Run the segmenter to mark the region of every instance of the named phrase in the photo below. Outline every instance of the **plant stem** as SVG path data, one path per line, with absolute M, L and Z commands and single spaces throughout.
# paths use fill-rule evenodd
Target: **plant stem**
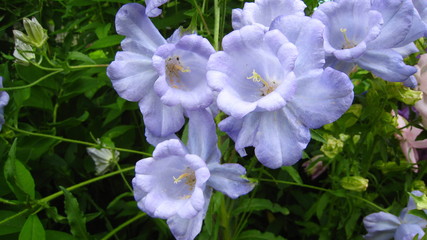
M 56 71 L 55 71 L 48 74 L 31 83 L 27 85 L 22 86 L 10 87 L 4 88 L 0 88 L 0 91 L 4 91 L 17 90 L 31 87 L 35 85 L 52 76 L 63 71 L 63 69 L 61 69 Z
M 88 142 L 77 140 L 65 138 L 57 136 L 39 133 L 36 133 L 28 131 L 13 127 L 7 124 L 3 125 L 5 126 L 17 132 L 18 132 L 29 135 L 42 137 L 55 139 L 61 141 L 75 143 L 85 145 L 92 147 L 99 147 L 99 144 Z M 122 148 L 112 147 L 103 146 L 103 148 L 125 152 L 135 153 L 138 154 L 146 156 L 151 157 L 150 153 L 143 152 L 134 150 Z
M 73 190 L 81 187 L 110 177 L 125 172 L 129 171 L 134 170 L 135 167 L 133 166 L 126 168 L 113 172 L 105 174 L 101 176 L 96 177 L 85 181 L 74 185 L 70 187 L 66 188 L 66 190 L 71 191 Z M 48 202 L 64 194 L 64 192 L 63 191 L 59 191 L 39 200 L 41 202 Z
M 219 51 L 219 36 L 220 18 L 220 9 L 218 0 L 214 0 L 214 46 L 215 50 Z
M 332 194 L 336 196 L 336 195 L 333 190 L 319 187 L 310 185 L 302 184 L 294 182 L 278 180 L 264 179 L 259 179 L 259 181 L 263 181 L 270 182 L 286 184 L 291 185 L 308 188 L 321 191 L 327 192 Z M 366 203 L 372 207 L 384 212 L 388 212 L 387 210 L 379 206 L 374 203 L 359 196 L 354 195 L 352 194 L 348 194 L 348 196 L 355 198 L 362 201 Z
M 128 220 L 115 228 L 102 238 L 101 240 L 106 240 L 110 238 L 115 234 L 127 226 L 139 219 L 145 216 L 146 214 L 142 212 L 143 213 L 140 213 L 134 217 Z

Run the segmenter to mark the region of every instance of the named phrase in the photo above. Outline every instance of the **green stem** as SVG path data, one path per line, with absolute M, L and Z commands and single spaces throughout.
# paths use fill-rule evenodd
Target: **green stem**
M 133 193 L 133 189 L 132 188 L 129 184 L 122 171 L 120 174 L 126 186 L 127 186 L 131 193 Z M 118 163 L 117 160 L 114 160 L 117 167 L 120 172 L 122 169 Z
M 219 51 L 219 35 L 220 19 L 220 15 L 219 0 L 214 0 L 214 46 L 215 50 Z
M 0 203 L 2 203 L 12 205 L 20 205 L 14 201 L 9 200 L 1 198 L 0 199 Z
M 199 5 L 198 5 L 196 0 L 193 0 L 194 4 L 196 7 L 196 9 L 200 17 L 203 24 L 203 27 L 207 30 L 205 31 L 209 34 L 207 35 L 211 35 L 211 33 L 207 24 L 203 15 L 203 13 L 200 8 Z
M 107 67 L 110 65 L 106 64 L 96 64 L 94 65 L 85 65 L 73 66 L 69 66 L 70 69 L 79 69 L 90 68 L 103 67 Z
M 126 168 L 99 176 L 85 181 L 77 184 L 70 187 L 66 188 L 66 190 L 71 191 L 84 186 L 110 177 L 125 172 L 129 171 L 134 170 L 135 166 L 131 166 L 131 167 Z M 48 202 L 64 194 L 64 192 L 63 191 L 59 191 L 39 200 L 41 202 Z
M 30 209 L 29 210 L 28 208 L 20 212 L 16 213 L 16 214 L 9 217 L 0 221 L 0 225 L 11 220 L 15 218 L 23 215 L 27 213 Z
M 100 240 L 106 240 L 110 238 L 115 234 L 127 226 L 139 219 L 145 216 L 147 214 L 143 213 L 139 213 L 139 214 L 123 223 L 111 231 Z
M 31 87 L 52 76 L 63 71 L 63 69 L 62 69 L 55 71 L 48 74 L 31 83 L 27 85 L 22 86 L 10 87 L 4 88 L 0 88 L 0 91 L 4 91 L 17 90 Z
M 263 181 L 270 182 L 279 183 L 297 186 L 326 192 L 330 193 L 336 196 L 336 195 L 333 190 L 328 189 L 315 186 L 298 183 L 294 182 L 278 180 L 264 179 L 259 179 L 259 181 Z M 372 207 L 384 212 L 388 212 L 387 210 L 381 207 L 370 201 L 358 196 L 351 194 L 349 194 L 347 195 L 362 201 L 366 203 Z
M 29 135 L 42 137 L 54 139 L 62 141 L 67 142 L 75 143 L 85 145 L 92 147 L 99 147 L 99 144 L 88 142 L 77 140 L 65 138 L 57 136 L 39 133 L 30 132 L 28 131 L 13 127 L 7 124 L 3 125 L 9 128 L 17 132 L 18 132 Z M 103 146 L 103 148 L 120 151 L 122 152 L 126 152 L 138 154 L 146 156 L 151 157 L 150 153 L 143 152 L 134 150 L 122 148 L 112 147 Z

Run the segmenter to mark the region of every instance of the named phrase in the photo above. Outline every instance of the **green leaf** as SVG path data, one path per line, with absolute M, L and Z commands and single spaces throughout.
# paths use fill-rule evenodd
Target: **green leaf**
M 67 233 L 53 230 L 46 230 L 46 240 L 77 240 L 73 236 Z
M 427 213 L 423 210 L 413 209 L 409 211 L 408 212 L 408 213 L 421 218 L 427 220 Z
M 281 168 L 283 170 L 287 172 L 296 183 L 298 183 L 302 184 L 303 182 L 298 172 L 294 167 L 290 166 L 285 166 Z
M 13 143 L 9 152 L 8 158 L 5 164 L 4 171 L 4 175 L 7 182 L 10 188 L 14 193 L 18 200 L 27 200 L 27 195 L 30 199 L 34 199 L 35 195 L 35 184 L 33 179 L 30 173 L 20 161 L 16 159 L 16 154 L 15 156 L 16 151 L 17 139 L 15 139 L 14 143 Z
M 111 139 L 115 138 L 124 134 L 128 131 L 132 129 L 135 129 L 135 126 L 131 125 L 119 125 L 121 126 L 117 126 L 111 129 L 104 134 L 104 136 L 109 138 Z
M 80 125 L 80 124 L 88 119 L 89 115 L 89 114 L 86 110 L 82 115 L 76 118 L 77 117 L 72 117 L 67 119 L 63 121 L 58 122 L 54 124 L 50 124 L 50 125 L 55 126 L 68 127 L 72 127 Z
M 316 215 L 319 220 L 320 220 L 323 214 L 324 209 L 326 208 L 328 204 L 330 199 L 328 194 L 326 193 L 324 194 L 323 194 L 317 202 Z
M 65 208 L 65 212 L 67 216 L 69 225 L 70 225 L 70 230 L 73 236 L 77 238 L 78 239 L 89 239 L 89 235 L 86 229 L 86 219 L 84 216 L 83 212 L 80 210 L 78 201 L 77 200 L 72 194 L 72 193 L 62 187 L 59 188 L 64 192 L 65 201 L 64 202 Z
M 276 236 L 272 233 L 271 232 L 267 232 L 263 233 L 257 230 L 250 230 L 242 232 L 239 236 L 238 239 L 239 240 L 286 240 L 286 239 L 280 236 Z
M 27 219 L 19 235 L 19 240 L 42 240 L 46 239 L 45 232 L 45 231 L 37 215 L 30 215 Z
M 232 215 L 236 215 L 241 213 L 243 212 L 258 211 L 265 210 L 269 210 L 272 212 L 276 212 L 284 214 L 282 215 L 287 215 L 289 214 L 289 210 L 285 207 L 280 206 L 279 204 L 273 203 L 269 200 L 268 199 L 254 198 L 250 198 L 248 199 L 244 199 L 238 207 L 233 210 Z
M 0 236 L 19 232 L 24 224 L 26 220 L 24 216 L 18 216 L 4 223 L 0 224 Z M 16 214 L 16 212 L 4 210 L 0 210 L 0 219 L 6 219 Z
M 71 60 L 76 60 L 81 61 L 85 63 L 96 64 L 96 62 L 88 56 L 80 52 L 74 51 L 73 51 L 68 54 L 68 59 Z
M 108 47 L 119 45 L 124 38 L 123 36 L 117 35 L 111 35 L 104 38 L 98 40 L 93 43 L 89 48 L 90 49 L 96 49 Z

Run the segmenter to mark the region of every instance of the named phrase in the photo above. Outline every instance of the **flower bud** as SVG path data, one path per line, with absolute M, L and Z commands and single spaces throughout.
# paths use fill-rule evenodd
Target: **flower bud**
M 387 83 L 391 86 L 389 86 L 389 90 L 390 96 L 391 96 L 404 103 L 408 105 L 413 105 L 417 102 L 422 99 L 422 92 L 420 91 L 412 90 L 409 88 L 404 86 L 400 83 Z
M 322 145 L 320 150 L 329 158 L 333 158 L 341 152 L 342 152 L 344 146 L 344 142 L 348 137 L 348 135 L 343 134 L 341 135 L 340 133 L 340 139 L 338 139 L 330 135 L 325 135 L 326 141 L 327 142 Z
M 103 148 L 105 145 L 101 143 L 99 139 L 98 138 L 97 143 L 101 145 L 101 149 L 95 148 L 87 148 L 87 151 L 93 160 L 95 164 L 96 175 L 102 175 L 106 173 L 110 168 L 112 166 L 119 160 L 119 152 L 114 150 Z
M 27 18 L 24 18 L 23 22 L 27 35 L 20 31 L 16 30 L 13 31 L 14 36 L 18 39 L 25 43 L 33 46 L 37 48 L 39 48 L 43 46 L 46 41 L 48 37 L 47 35 L 47 31 L 40 25 L 36 18 L 33 17 L 31 20 Z
M 15 39 L 15 49 L 13 53 L 13 56 L 21 63 L 28 64 L 31 60 L 35 59 L 35 55 L 31 46 L 25 43 L 18 39 Z
M 349 176 L 341 179 L 341 186 L 345 189 L 352 191 L 362 192 L 367 190 L 369 180 L 364 178 L 360 176 Z

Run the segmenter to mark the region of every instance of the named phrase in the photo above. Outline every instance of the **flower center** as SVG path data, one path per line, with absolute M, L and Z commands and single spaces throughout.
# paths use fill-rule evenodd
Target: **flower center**
M 184 173 L 177 177 L 173 176 L 173 180 L 174 184 L 178 184 L 179 183 L 183 180 L 185 180 L 184 184 L 188 185 L 189 189 L 190 192 L 194 190 L 194 188 L 196 181 L 196 177 L 194 171 L 187 167 Z M 186 199 L 190 197 L 192 195 L 185 195 L 180 198 Z
M 166 74 L 169 81 L 171 87 L 174 88 L 180 88 L 179 83 L 180 85 L 181 79 L 180 73 L 190 72 L 190 70 L 188 67 L 186 68 L 182 65 L 178 56 L 171 56 L 173 57 L 168 57 L 166 60 Z
M 275 81 L 269 82 L 265 80 L 254 70 L 252 72 L 252 76 L 246 78 L 248 79 L 252 79 L 253 82 L 260 82 L 264 85 L 262 86 L 264 87 L 260 88 L 261 94 L 261 96 L 265 96 L 272 92 L 277 88 L 277 84 Z
M 349 49 L 355 47 L 357 44 L 354 42 L 348 39 L 347 34 L 346 35 L 347 29 L 345 28 L 340 28 L 340 32 L 344 34 L 343 35 L 345 42 L 343 46 L 342 45 L 341 49 Z

